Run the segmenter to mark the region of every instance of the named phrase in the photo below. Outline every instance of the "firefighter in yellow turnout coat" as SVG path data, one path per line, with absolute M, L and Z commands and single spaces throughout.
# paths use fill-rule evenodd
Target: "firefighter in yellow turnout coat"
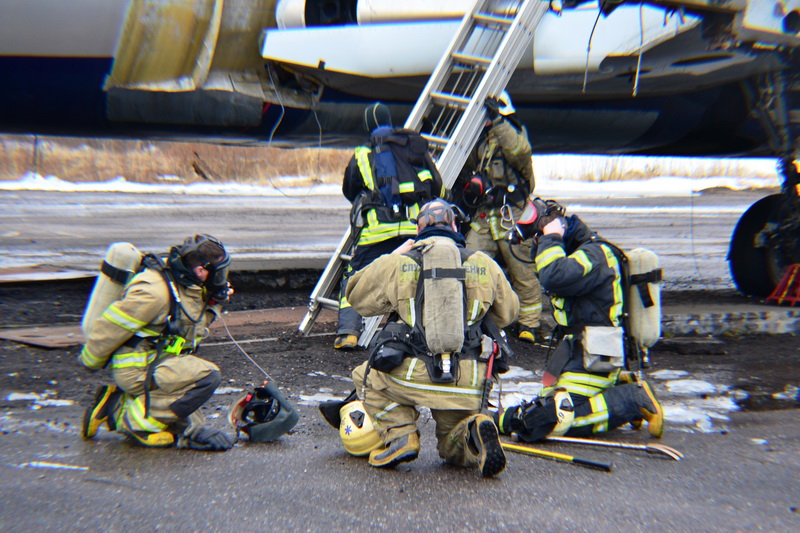
M 535 267 L 530 261 L 531 240 L 524 241 L 512 249 L 504 239 L 505 234 L 522 213 L 527 196 L 536 188 L 531 157 L 532 149 L 525 129 L 513 116 L 514 110 L 507 94 L 503 93 L 500 99 L 487 99 L 487 123 L 458 178 L 453 188 L 453 194 L 459 204 L 471 213 L 470 229 L 466 234 L 466 247 L 471 250 L 481 250 L 493 258 L 499 254 L 509 273 L 512 285 L 520 300 L 519 327 L 519 339 L 528 342 L 535 342 L 535 330 L 539 328 L 542 308 L 542 291 L 536 275 Z
M 488 315 L 498 327 L 504 327 L 516 318 L 519 308 L 518 299 L 499 266 L 483 252 L 456 252 L 457 266 L 463 268 L 463 295 L 461 290 L 455 291 L 456 304 L 463 301 L 463 316 L 459 316 L 456 331 L 463 343 L 460 359 L 454 361 L 453 381 L 434 380 L 436 359 L 425 357 L 401 344 L 397 367 L 389 368 L 372 359 L 374 366 L 368 370 L 368 362 L 352 371 L 356 390 L 385 446 L 370 453 L 369 462 L 374 467 L 390 467 L 416 458 L 420 449 L 416 406 L 430 407 L 435 422 L 439 456 L 448 463 L 461 466 L 478 466 L 484 476 L 496 475 L 505 468 L 505 459 L 493 420 L 478 412 L 488 364 L 469 352 L 470 332 L 479 331 L 480 324 Z M 399 320 L 388 325 L 383 332 L 395 327 L 414 335 L 414 325 L 422 320 L 425 350 L 436 354 L 432 338 L 433 319 L 442 320 L 452 305 L 444 299 L 433 301 L 420 312 L 418 286 L 429 274 L 426 266 L 418 263 L 413 254 L 434 255 L 430 250 L 448 246 L 453 250 L 463 243 L 463 237 L 456 232 L 453 206 L 442 200 L 435 200 L 422 207 L 418 221 L 419 233 L 414 241 L 409 241 L 394 252 L 380 257 L 367 267 L 354 274 L 347 287 L 347 300 L 365 317 L 395 312 Z M 435 296 L 425 293 L 426 302 Z
M 146 269 L 135 276 L 126 287 L 123 298 L 109 306 L 92 324 L 79 360 L 90 370 L 98 370 L 107 365 L 111 370 L 115 385 L 101 387 L 85 414 L 82 431 L 84 438 L 93 438 L 104 421 L 112 429 L 125 434 L 141 445 L 149 447 L 168 447 L 177 442 L 178 447 L 205 450 L 226 450 L 233 446 L 231 439 L 219 430 L 203 426 L 202 417 L 197 410 L 210 398 L 220 381 L 220 370 L 215 364 L 193 355 L 220 307 L 210 299 L 225 300 L 232 292 L 226 279 L 230 260 L 221 243 L 209 235 L 198 235 L 188 238 L 181 246 L 173 247 L 166 266 L 154 257 L 144 259 Z

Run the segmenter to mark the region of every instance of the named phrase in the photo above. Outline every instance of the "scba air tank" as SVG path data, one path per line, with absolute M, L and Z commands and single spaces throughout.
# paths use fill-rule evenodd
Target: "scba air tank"
M 92 325 L 112 303 L 121 299 L 127 284 L 134 275 L 140 270 L 143 254 L 131 243 L 121 242 L 111 244 L 101 265 L 101 271 L 97 278 L 86 307 L 82 321 L 82 330 L 85 336 L 89 336 Z
M 642 248 L 636 248 L 626 253 L 628 260 L 628 267 L 630 279 L 630 287 L 628 297 L 630 319 L 629 320 L 630 330 L 629 335 L 635 339 L 640 348 L 647 348 L 653 346 L 659 339 L 661 335 L 661 316 L 660 283 L 662 276 L 658 256 L 652 251 Z

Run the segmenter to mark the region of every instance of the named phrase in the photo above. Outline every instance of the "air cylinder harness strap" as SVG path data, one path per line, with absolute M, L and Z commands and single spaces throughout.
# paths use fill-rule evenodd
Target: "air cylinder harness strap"
M 147 367 L 144 385 L 145 393 L 145 417 L 149 416 L 150 392 L 153 382 L 154 372 L 164 353 L 168 353 L 176 355 L 180 354 L 183 349 L 186 340 L 180 336 L 180 312 L 195 324 L 201 320 L 205 307 L 197 318 L 192 317 L 183 306 L 172 274 L 161 258 L 152 253 L 144 255 L 143 262 L 145 266 L 159 271 L 168 287 L 171 297 L 169 313 L 166 319 L 165 328 L 156 340 L 156 355 Z

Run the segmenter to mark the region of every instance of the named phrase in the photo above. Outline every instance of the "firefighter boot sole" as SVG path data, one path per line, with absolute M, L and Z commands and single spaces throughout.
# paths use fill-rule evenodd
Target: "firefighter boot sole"
M 84 439 L 91 439 L 96 436 L 100 426 L 108 420 L 110 403 L 111 398 L 114 396 L 118 389 L 115 385 L 107 385 L 99 388 L 96 392 L 92 402 L 89 407 L 85 410 L 82 422 L 81 434 Z
M 500 442 L 497 427 L 490 417 L 483 415 L 479 415 L 472 424 L 470 431 L 470 438 L 474 446 L 478 450 L 479 462 L 479 468 L 483 477 L 491 477 L 499 474 L 505 469 L 506 463 L 506 458 Z

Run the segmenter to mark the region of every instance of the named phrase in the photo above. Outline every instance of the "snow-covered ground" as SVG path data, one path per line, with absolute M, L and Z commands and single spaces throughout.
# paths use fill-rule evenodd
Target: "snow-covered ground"
M 543 196 L 562 197 L 608 197 L 689 196 L 702 190 L 718 187 L 740 190 L 779 187 L 781 182 L 775 171 L 775 159 L 723 159 L 581 156 L 554 155 L 534 157 L 537 193 Z M 277 196 L 341 195 L 340 184 L 323 184 L 310 187 L 286 185 L 279 187 L 241 183 L 179 183 L 165 175 L 161 183 L 146 184 L 128 181 L 121 177 L 106 182 L 69 182 L 54 176 L 43 176 L 33 173 L 27 173 L 16 180 L 0 181 L 0 190 L 10 191 L 15 190 L 145 193 L 204 195 Z M 616 176 L 642 176 L 637 179 L 607 179 Z M 308 176 L 297 176 L 297 183 L 308 183 Z M 283 177 L 282 183 L 291 183 L 293 177 Z

